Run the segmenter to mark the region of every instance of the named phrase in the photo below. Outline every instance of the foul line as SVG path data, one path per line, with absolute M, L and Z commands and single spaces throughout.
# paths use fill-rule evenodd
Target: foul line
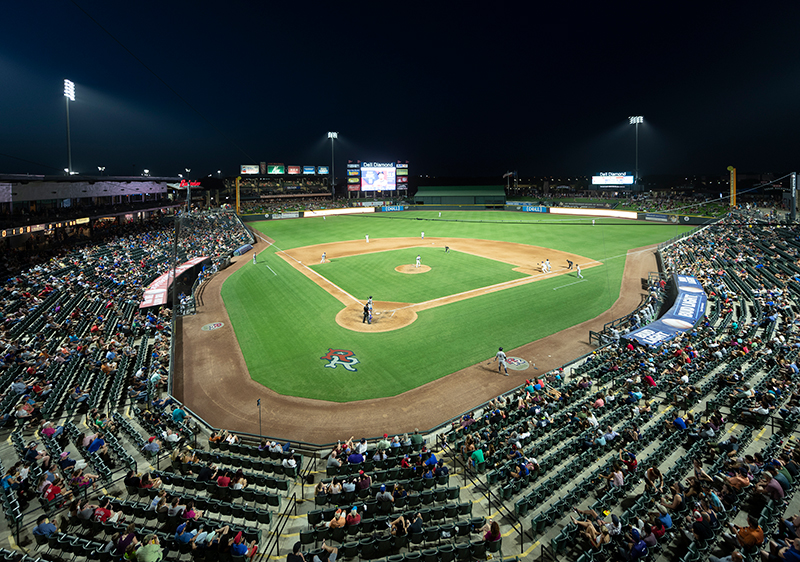
M 272 273 L 273 271 L 273 273 L 276 277 L 277 275 L 274 271 L 270 266 L 265 264 Z
M 585 281 L 585 279 L 583 279 L 561 286 L 553 288 L 553 290 L 557 290 L 561 288 L 567 287 L 581 282 Z
M 328 284 L 334 287 L 342 293 L 354 301 L 355 303 L 362 304 L 362 301 L 356 298 L 330 281 L 326 278 L 289 254 L 285 251 L 273 244 L 271 245 L 278 249 L 277 253 L 281 253 L 288 258 L 292 260 L 309 272 L 312 273 L 318 277 L 323 280 Z

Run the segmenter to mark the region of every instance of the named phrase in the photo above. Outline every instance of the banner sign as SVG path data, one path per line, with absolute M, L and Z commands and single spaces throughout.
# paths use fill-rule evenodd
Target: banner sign
M 646 326 L 633 331 L 623 336 L 628 339 L 633 339 L 644 345 L 655 346 L 671 340 L 680 333 L 690 330 L 703 318 L 706 312 L 707 296 L 701 284 L 695 277 L 680 275 L 676 275 L 675 279 L 678 289 L 678 294 L 674 304 L 662 317 Z
M 315 174 L 316 168 L 315 166 L 303 166 L 303 174 Z
M 649 213 L 645 213 L 645 220 L 651 221 L 664 222 L 669 222 L 669 216 L 665 214 Z
M 403 211 L 405 207 L 401 206 L 385 206 L 381 208 L 381 212 L 386 212 Z
M 240 174 L 244 175 L 247 174 L 259 174 L 259 166 L 257 165 L 241 165 L 240 168 Z
M 549 209 L 545 206 L 522 206 L 522 212 L 547 213 Z
M 300 218 L 300 212 L 286 212 L 284 213 L 274 213 L 270 215 L 272 219 L 281 219 Z

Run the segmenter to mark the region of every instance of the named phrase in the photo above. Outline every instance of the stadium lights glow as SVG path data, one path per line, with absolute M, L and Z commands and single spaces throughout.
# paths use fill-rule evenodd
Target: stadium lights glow
M 106 169 L 106 167 L 104 166 L 98 166 L 97 168 L 101 173 L 102 176 L 103 174 Z
M 643 116 L 633 116 L 629 117 L 629 124 L 638 124 L 643 123 Z
M 75 102 L 75 87 L 73 82 L 69 80 L 65 79 L 64 82 L 64 96 L 70 100 Z

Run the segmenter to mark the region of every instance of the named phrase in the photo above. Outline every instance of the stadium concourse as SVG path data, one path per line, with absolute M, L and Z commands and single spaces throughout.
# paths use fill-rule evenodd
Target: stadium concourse
M 254 443 L 200 426 L 166 395 L 171 334 L 169 311 L 138 312 L 143 285 L 170 267 L 171 226 L 147 224 L 120 231 L 101 245 L 66 248 L 55 258 L 10 275 L 0 293 L 3 320 L 0 413 L 4 424 L 0 458 L 3 467 L 4 559 L 75 558 L 97 560 L 238 560 L 246 556 L 283 558 L 297 543 L 310 562 L 314 555 L 332 560 L 332 546 L 340 558 L 442 561 L 522 557 L 581 561 L 636 557 L 646 544 L 649 560 L 701 560 L 730 554 L 735 545 L 746 560 L 756 560 L 783 547 L 769 540 L 781 538 L 790 549 L 783 557 L 800 556 L 793 482 L 800 474 L 800 451 L 793 440 L 800 414 L 798 403 L 798 235 L 796 227 L 781 227 L 738 213 L 661 249 L 665 272 L 699 277 L 709 296 L 707 316 L 695 329 L 655 349 L 642 348 L 622 338 L 579 360 L 561 381 L 551 372 L 545 385 L 522 387 L 464 414 L 457 424 L 431 435 L 385 435 L 378 440 L 349 442 L 347 434 L 335 451 L 294 450 L 282 443 Z M 200 214 L 189 220 L 181 256 L 228 256 L 250 236 L 233 215 Z

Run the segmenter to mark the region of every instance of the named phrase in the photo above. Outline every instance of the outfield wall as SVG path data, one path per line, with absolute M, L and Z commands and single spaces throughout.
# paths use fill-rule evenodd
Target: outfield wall
M 423 211 L 439 212 L 444 211 L 466 211 L 495 210 L 502 209 L 515 212 L 557 214 L 557 215 L 604 218 L 617 218 L 677 225 L 704 225 L 716 223 L 717 218 L 700 216 L 656 213 L 645 213 L 604 208 L 548 207 L 544 206 L 515 204 L 502 206 L 492 207 L 484 205 L 468 205 L 401 205 L 379 206 L 363 206 L 333 209 L 276 213 L 239 215 L 243 222 L 321 217 L 339 215 L 365 214 L 382 212 Z

